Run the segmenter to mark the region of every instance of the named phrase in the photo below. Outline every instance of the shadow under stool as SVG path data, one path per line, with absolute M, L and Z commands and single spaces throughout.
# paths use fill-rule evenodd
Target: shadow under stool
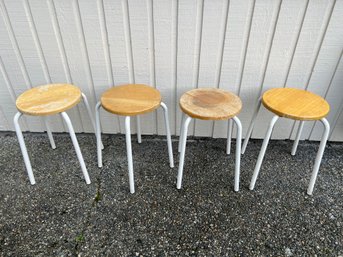
M 21 129 L 19 123 L 20 117 L 24 114 L 34 116 L 42 116 L 50 142 L 52 148 L 55 149 L 56 147 L 48 121 L 47 116 L 56 114 L 60 114 L 68 127 L 69 133 L 77 155 L 83 174 L 85 180 L 87 184 L 91 183 L 86 167 L 71 121 L 66 111 L 74 107 L 83 99 L 84 103 L 85 104 L 94 129 L 95 131 L 95 124 L 87 98 L 78 87 L 70 84 L 47 84 L 30 89 L 21 94 L 16 101 L 16 106 L 19 112 L 14 116 L 14 124 L 16 132 L 29 178 L 30 182 L 32 185 L 36 183 L 33 173 L 31 163 L 29 158 Z
M 100 116 L 99 112 L 101 107 L 110 113 L 125 117 L 125 130 L 128 165 L 129 180 L 130 192 L 133 193 L 135 192 L 133 165 L 131 139 L 131 131 L 130 124 L 131 116 L 137 116 L 137 133 L 138 143 L 141 143 L 141 135 L 139 115 L 151 112 L 161 107 L 164 109 L 164 118 L 166 129 L 168 150 L 170 167 L 174 167 L 174 163 L 170 131 L 169 125 L 168 108 L 162 101 L 160 92 L 154 88 L 143 84 L 128 84 L 114 87 L 106 91 L 102 94 L 101 99 L 97 104 L 95 109 L 96 117 L 97 150 L 98 162 L 98 167 L 102 167 L 101 131 L 100 120 Z
M 323 133 L 318 152 L 315 161 L 309 185 L 307 191 L 307 195 L 312 195 L 317 176 L 328 137 L 329 136 L 330 126 L 326 118 L 325 118 L 329 112 L 330 107 L 326 100 L 319 96 L 308 91 L 294 88 L 274 88 L 265 92 L 258 102 L 242 148 L 242 153 L 244 153 L 251 135 L 258 112 L 262 103 L 268 110 L 275 114 L 271 120 L 261 148 L 250 184 L 250 190 L 253 190 L 257 179 L 266 150 L 268 144 L 276 121 L 281 117 L 287 118 L 300 121 L 297 133 L 292 149 L 291 154 L 295 155 L 305 121 L 315 121 L 320 120 L 323 124 L 325 129 Z
M 234 120 L 237 126 L 236 151 L 234 190 L 239 191 L 240 164 L 241 154 L 241 148 L 242 126 L 240 121 L 237 116 L 242 108 L 242 103 L 239 97 L 230 92 L 214 88 L 201 88 L 188 91 L 181 96 L 179 105 L 182 111 L 182 117 L 180 131 L 179 145 L 178 149 L 180 153 L 180 157 L 177 181 L 177 189 L 181 189 L 185 154 L 187 137 L 188 127 L 192 119 L 211 120 L 229 120 L 228 124 L 227 143 L 227 154 L 230 154 L 232 120 Z

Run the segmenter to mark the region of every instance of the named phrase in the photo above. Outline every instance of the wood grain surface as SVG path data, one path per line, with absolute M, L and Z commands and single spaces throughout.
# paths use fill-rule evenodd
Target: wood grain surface
M 317 95 L 307 91 L 294 88 L 275 88 L 267 91 L 263 94 L 262 101 L 263 105 L 268 109 L 279 116 L 293 119 L 298 120 L 318 120 L 324 117 L 326 117 L 330 110 L 330 107 L 326 100 L 321 97 Z
M 81 98 L 81 92 L 79 88 L 73 85 L 69 84 L 48 84 L 46 85 L 38 86 L 34 88 L 28 90 L 23 93 L 17 98 L 16 103 L 17 109 L 21 112 L 29 115 L 38 116 L 50 115 L 59 113 L 67 110 L 73 107 L 79 103 Z
M 229 92 L 220 89 L 212 88 L 202 88 L 200 89 L 194 89 L 189 91 L 182 95 L 180 102 L 180 107 L 182 111 L 191 117 L 204 120 L 223 120 L 228 119 L 235 116 L 239 113 L 242 108 L 242 103 L 239 97 Z
M 156 109 L 160 106 L 161 101 L 161 97 L 160 92 L 152 87 L 142 84 L 129 84 L 125 85 L 121 85 L 110 89 L 103 93 L 101 97 L 101 103 L 103 108 L 109 112 L 119 115 L 131 116 L 150 112 Z

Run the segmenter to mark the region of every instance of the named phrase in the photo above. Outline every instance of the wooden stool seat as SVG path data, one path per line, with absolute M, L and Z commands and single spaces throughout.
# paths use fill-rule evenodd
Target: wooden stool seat
M 22 113 L 30 115 L 39 116 L 51 115 L 63 112 L 73 107 L 79 103 L 81 99 L 81 92 L 79 88 L 73 85 L 69 84 L 47 84 L 30 89 L 26 91 L 19 96 L 16 101 L 16 106 L 18 110 Z
M 326 100 L 319 96 L 315 94 L 308 91 L 303 90 L 294 88 L 275 88 L 267 91 L 263 94 L 262 101 L 263 104 L 267 109 L 281 117 L 291 118 L 297 120 L 319 120 L 324 117 L 329 113 L 330 107 Z
M 119 115 L 130 116 L 147 113 L 152 111 L 158 108 L 161 104 L 161 95 L 159 91 L 152 87 L 142 84 L 128 84 L 114 87 L 104 92 L 101 97 L 101 104 L 104 109 L 111 113 Z
M 241 111 L 242 107 L 242 103 L 239 97 L 232 93 L 220 89 L 212 88 L 200 88 L 191 90 L 183 94 L 180 100 L 180 107 L 182 111 L 191 117 L 204 120 L 225 120 L 231 118 L 235 116 Z

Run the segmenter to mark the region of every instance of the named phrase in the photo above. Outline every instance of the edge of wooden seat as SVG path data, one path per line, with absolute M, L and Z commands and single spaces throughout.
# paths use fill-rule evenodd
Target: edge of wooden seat
M 228 91 L 216 88 L 197 88 L 186 92 L 181 96 L 179 103 L 180 109 L 186 114 L 193 118 L 199 119 L 202 120 L 226 120 L 238 115 L 241 112 L 242 108 L 242 102 L 240 98 L 236 95 Z M 214 92 L 219 92 L 226 96 L 232 97 L 234 101 L 237 101 L 238 106 L 235 107 L 237 110 L 233 112 L 228 115 L 218 115 L 214 116 L 202 115 L 195 113 L 185 107 L 184 107 L 182 102 L 184 96 L 189 95 L 190 92 L 195 92 L 195 91 L 199 92 L 203 91 Z
M 305 120 L 303 121 L 319 120 L 327 116 L 330 111 L 330 106 L 326 100 L 320 96 L 309 91 L 307 91 L 295 88 L 273 88 L 268 90 L 263 94 L 262 99 L 263 106 L 270 111 L 277 115 L 281 117 L 289 118 L 295 120 Z M 294 92 L 299 92 L 299 94 L 307 94 L 312 97 L 313 97 L 315 101 L 320 101 L 322 104 L 322 106 L 316 108 L 327 108 L 319 115 L 308 115 L 294 114 L 274 108 L 266 101 L 266 94 L 270 94 L 272 91 L 276 91 L 277 90 L 286 90 L 284 91 L 290 90 L 288 91 L 294 90 Z
M 63 112 L 72 108 L 78 104 L 81 101 L 82 95 L 80 88 L 72 84 L 62 83 L 55 83 L 51 84 L 47 84 L 34 87 L 22 93 L 16 100 L 16 107 L 21 113 L 33 116 L 44 116 L 57 114 Z M 64 102 L 59 105 L 55 102 L 56 106 L 54 109 L 50 105 L 55 101 L 59 99 L 54 95 L 58 93 L 58 90 L 61 90 L 62 94 L 65 93 L 65 89 L 68 87 L 73 90 L 74 97 L 71 97 L 70 102 Z M 30 103 L 30 100 L 32 103 L 32 111 L 27 109 L 31 107 L 25 108 L 23 105 Z M 62 87 L 55 91 L 49 92 L 49 87 L 58 87 L 58 86 Z M 47 98 L 43 97 L 50 97 L 50 93 L 52 100 L 49 102 Z M 36 101 L 37 105 L 34 104 Z M 40 96 L 40 98 L 37 97 Z
M 155 88 L 145 84 L 125 84 L 123 85 L 119 85 L 111 88 L 105 91 L 102 95 L 100 99 L 101 104 L 104 109 L 110 113 L 122 116 L 134 116 L 149 113 L 157 109 L 161 105 L 162 99 L 161 93 Z M 103 103 L 109 101 L 110 97 L 106 95 L 113 93 L 118 93 L 120 97 L 121 93 L 130 89 L 130 88 L 138 87 L 142 90 L 146 89 L 146 93 L 151 95 L 151 98 L 147 97 L 146 99 L 139 99 L 139 97 L 135 99 L 135 95 L 133 98 L 127 97 L 127 101 L 135 101 L 150 102 L 152 103 L 150 107 L 148 106 L 139 110 L 129 110 L 129 107 L 125 110 L 115 107 L 112 108 L 108 106 L 111 103 Z M 126 101 L 125 98 L 121 101 Z M 134 107 L 131 109 L 135 109 Z

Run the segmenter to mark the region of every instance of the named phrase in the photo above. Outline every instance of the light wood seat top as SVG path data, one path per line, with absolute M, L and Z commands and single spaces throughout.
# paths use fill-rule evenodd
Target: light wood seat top
M 79 88 L 73 85 L 69 84 L 47 84 L 30 89 L 26 91 L 19 96 L 16 101 L 16 105 L 17 109 L 21 112 L 29 115 L 40 116 L 50 115 L 60 113 L 65 111 L 71 108 L 79 103 L 81 99 L 81 92 Z
M 242 107 L 242 103 L 239 97 L 232 93 L 220 89 L 214 88 L 200 88 L 191 90 L 183 94 L 180 99 L 180 107 L 182 111 L 191 117 L 204 120 L 223 120 L 231 118 L 237 115 L 241 111 Z
M 330 112 L 330 107 L 327 101 L 321 97 L 315 94 L 308 91 L 303 90 L 294 88 L 275 88 L 267 91 L 263 94 L 262 101 L 263 104 L 266 108 L 279 116 L 293 119 L 298 120 L 318 120 L 326 116 Z
M 156 109 L 160 106 L 161 102 L 161 95 L 159 91 L 152 87 L 147 85 L 141 84 L 128 84 L 114 87 L 104 92 L 101 97 L 101 104 L 104 109 L 111 113 L 119 115 L 131 116 L 150 112 Z

